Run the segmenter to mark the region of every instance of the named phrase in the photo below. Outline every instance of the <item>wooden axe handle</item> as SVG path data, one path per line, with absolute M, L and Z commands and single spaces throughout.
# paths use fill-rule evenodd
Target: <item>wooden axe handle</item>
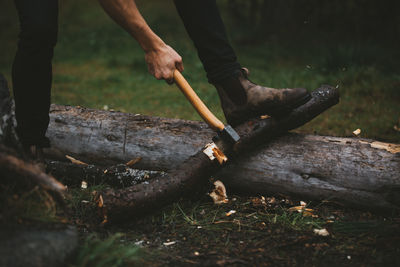
M 186 80 L 178 70 L 174 70 L 174 78 L 175 82 L 179 88 L 199 114 L 203 119 L 213 130 L 218 131 L 222 131 L 225 127 L 223 123 L 217 118 L 214 115 L 207 107 L 198 96 Z

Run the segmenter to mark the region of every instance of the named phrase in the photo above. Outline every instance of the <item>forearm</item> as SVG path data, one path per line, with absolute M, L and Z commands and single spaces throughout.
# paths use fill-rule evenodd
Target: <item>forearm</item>
M 146 22 L 140 13 L 138 9 L 134 0 L 98 0 L 104 9 L 112 19 L 122 27 L 136 39 L 142 48 L 146 53 L 152 51 L 159 49 L 165 45 L 161 38 L 156 35 L 151 29 Z

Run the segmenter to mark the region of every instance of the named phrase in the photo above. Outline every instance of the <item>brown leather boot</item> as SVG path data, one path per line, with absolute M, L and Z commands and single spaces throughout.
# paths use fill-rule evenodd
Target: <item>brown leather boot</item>
M 234 77 L 229 81 L 224 82 L 223 85 L 215 84 L 216 88 L 220 97 L 221 105 L 227 121 L 232 126 L 236 126 L 251 118 L 263 115 L 268 115 L 276 117 L 282 116 L 288 113 L 295 108 L 307 102 L 311 97 L 305 88 L 283 89 L 277 89 L 265 87 L 255 84 L 248 79 L 249 71 L 245 68 L 243 68 L 236 78 Z

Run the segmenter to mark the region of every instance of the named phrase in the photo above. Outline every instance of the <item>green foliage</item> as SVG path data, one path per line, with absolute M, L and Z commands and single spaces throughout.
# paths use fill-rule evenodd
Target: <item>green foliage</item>
M 394 126 L 400 127 L 398 104 L 400 100 L 399 51 L 397 42 L 384 42 L 385 38 L 376 38 L 367 41 L 349 38 L 336 37 L 317 26 L 294 32 L 279 20 L 274 24 L 256 22 L 262 19 L 273 20 L 275 17 L 251 16 L 238 16 L 242 26 L 238 27 L 231 10 L 236 4 L 238 12 L 250 12 L 253 4 L 262 5 L 265 1 L 257 0 L 253 1 L 220 1 L 220 6 L 240 62 L 251 70 L 251 79 L 258 83 L 273 87 L 303 87 L 312 90 L 324 83 L 339 87 L 341 94 L 341 103 L 298 130 L 304 133 L 317 133 L 323 135 L 350 136 L 353 130 L 361 128 L 361 137 L 371 138 L 400 143 L 400 134 Z M 59 41 L 55 50 L 52 101 L 59 104 L 77 105 L 101 109 L 106 105 L 111 109 L 148 115 L 197 120 L 201 119 L 176 87 L 154 79 L 148 73 L 141 49 L 133 39 L 108 18 L 96 3 L 71 0 L 61 4 Z M 185 68 L 184 74 L 198 94 L 219 118 L 223 118 L 217 94 L 212 85 L 208 84 L 205 74 L 194 47 L 176 13 L 172 1 L 138 1 L 145 17 L 156 32 L 183 56 Z M 282 13 L 289 12 L 303 14 L 304 9 L 310 10 L 310 15 L 346 12 L 346 16 L 354 12 L 361 15 L 365 10 L 361 4 L 368 1 L 355 0 L 345 2 L 312 1 L 306 4 L 302 1 L 276 1 L 272 10 L 279 9 L 273 16 L 291 17 Z M 3 24 L 8 26 L 0 34 L 4 51 L 8 51 L 0 60 L 0 71 L 10 80 L 10 71 L 18 33 L 17 17 L 11 1 L 5 3 L 0 17 Z M 275 33 L 266 32 L 264 38 L 257 28 L 248 25 L 259 25 L 263 28 L 273 29 Z M 320 19 L 327 18 L 333 23 L 339 23 L 341 17 L 335 15 L 333 20 L 321 15 Z M 289 35 L 285 39 L 276 32 Z M 362 21 L 366 23 L 374 23 L 378 20 Z M 301 27 L 311 26 L 302 22 Z M 386 23 L 394 18 L 388 16 Z M 382 12 L 378 7 L 374 12 Z
M 99 238 L 96 234 L 89 235 L 78 249 L 76 258 L 72 266 L 75 267 L 107 267 L 111 266 L 115 267 L 122 266 L 136 266 L 142 257 L 141 251 L 138 246 L 131 244 L 123 244 L 123 234 L 117 233 L 105 238 Z

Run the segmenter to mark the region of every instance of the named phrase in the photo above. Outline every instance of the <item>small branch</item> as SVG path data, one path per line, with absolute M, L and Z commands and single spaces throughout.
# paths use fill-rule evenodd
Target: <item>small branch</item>
M 16 176 L 25 177 L 29 179 L 38 184 L 45 189 L 56 193 L 60 195 L 66 192 L 66 187 L 52 176 L 48 175 L 41 170 L 38 166 L 21 160 L 14 156 L 0 152 L 0 168 L 3 172 L 15 174 Z

